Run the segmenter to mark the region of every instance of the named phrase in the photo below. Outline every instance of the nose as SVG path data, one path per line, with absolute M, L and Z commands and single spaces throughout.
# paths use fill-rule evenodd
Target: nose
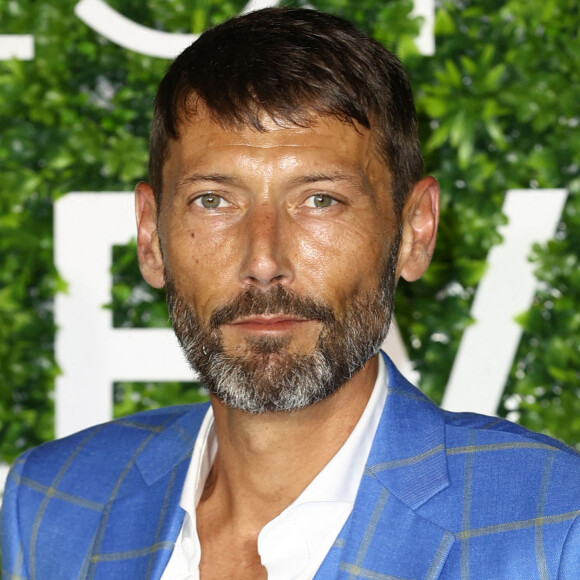
M 287 285 L 293 280 L 293 270 L 288 255 L 288 242 L 287 229 L 284 225 L 284 218 L 272 204 L 266 202 L 261 205 L 252 209 L 245 218 L 244 230 L 242 254 L 243 256 L 239 274 L 240 280 L 243 284 L 264 287 L 275 285 Z

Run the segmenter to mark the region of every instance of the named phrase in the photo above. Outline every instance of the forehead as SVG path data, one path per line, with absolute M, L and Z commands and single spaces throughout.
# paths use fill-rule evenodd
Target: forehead
M 251 169 L 252 162 L 258 168 L 270 167 L 284 172 L 302 166 L 312 170 L 334 166 L 345 171 L 362 172 L 368 179 L 379 172 L 383 181 L 388 173 L 386 165 L 378 153 L 377 139 L 373 132 L 355 123 L 344 122 L 331 116 L 310 115 L 308 126 L 298 126 L 289 122 L 276 120 L 266 115 L 260 119 L 262 131 L 249 126 L 236 127 L 224 126 L 218 122 L 206 111 L 202 109 L 179 125 L 179 139 L 170 142 L 168 160 L 164 169 L 164 178 L 171 180 L 195 167 L 219 165 L 234 168 L 236 162 L 243 160 L 247 168 Z

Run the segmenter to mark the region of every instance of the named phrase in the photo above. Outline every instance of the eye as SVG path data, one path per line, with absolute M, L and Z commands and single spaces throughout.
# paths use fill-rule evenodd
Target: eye
M 206 193 L 194 199 L 195 204 L 206 209 L 217 209 L 217 208 L 229 206 L 230 204 L 224 200 L 224 198 L 214 193 Z
M 321 208 L 326 208 L 336 203 L 335 199 L 328 195 L 322 194 L 316 194 L 311 196 L 306 200 L 305 205 L 309 207 L 318 208 L 323 209 Z

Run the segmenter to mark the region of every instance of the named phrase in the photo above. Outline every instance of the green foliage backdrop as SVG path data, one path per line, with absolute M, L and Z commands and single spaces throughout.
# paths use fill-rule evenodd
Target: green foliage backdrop
M 495 229 L 504 221 L 500 208 L 507 188 L 566 187 L 571 194 L 555 240 L 533 252 L 540 287 L 532 308 L 519 319 L 525 330 L 500 412 L 576 445 L 580 443 L 580 401 L 578 390 L 580 362 L 580 111 L 580 15 L 577 0 L 467 0 L 440 4 L 436 16 L 436 55 L 422 58 L 412 45 L 420 22 L 410 17 L 411 0 L 309 0 L 315 7 L 347 17 L 400 55 L 410 72 L 421 120 L 421 132 L 428 171 L 436 175 L 442 186 L 442 225 L 434 263 L 422 282 L 401 286 L 396 306 L 398 320 L 411 356 L 421 374 L 421 387 L 436 400 L 440 400 L 462 332 L 471 321 L 468 311 L 490 248 L 501 240 Z M 0 34 L 34 34 L 36 59 L 29 61 L 0 61 L 0 455 L 8 463 L 24 449 L 53 437 L 53 384 L 58 371 L 53 352 L 55 329 L 52 311 L 54 294 L 67 288 L 53 267 L 52 202 L 69 191 L 127 191 L 146 176 L 147 137 L 155 88 L 169 62 L 130 52 L 104 39 L 73 15 L 74 0 L 0 0 Z M 146 26 L 173 32 L 198 32 L 240 11 L 246 0 L 114 0 L 110 5 L 132 20 Z M 156 326 L 168 324 L 162 297 L 139 280 L 133 248 L 116 248 L 115 285 L 111 306 L 117 326 Z M 197 385 L 124 383 L 115 386 L 116 415 L 156 405 L 197 400 L 205 395 Z

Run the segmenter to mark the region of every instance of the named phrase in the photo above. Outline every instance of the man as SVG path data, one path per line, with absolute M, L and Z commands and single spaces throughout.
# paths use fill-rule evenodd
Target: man
M 154 287 L 166 286 L 173 327 L 188 359 L 210 391 L 211 405 L 176 407 L 147 412 L 90 429 L 25 453 L 15 464 L 8 481 L 2 521 L 3 578 L 254 578 L 488 578 L 580 578 L 580 457 L 560 443 L 501 420 L 476 415 L 444 413 L 404 380 L 380 348 L 388 329 L 397 279 L 417 280 L 426 269 L 433 253 L 438 217 L 438 185 L 432 177 L 423 178 L 413 100 L 404 71 L 396 58 L 343 20 L 314 11 L 271 8 L 234 19 L 207 32 L 174 62 L 159 87 L 152 133 L 149 169 L 151 184 L 140 183 L 136 190 L 139 260 L 144 277 Z

